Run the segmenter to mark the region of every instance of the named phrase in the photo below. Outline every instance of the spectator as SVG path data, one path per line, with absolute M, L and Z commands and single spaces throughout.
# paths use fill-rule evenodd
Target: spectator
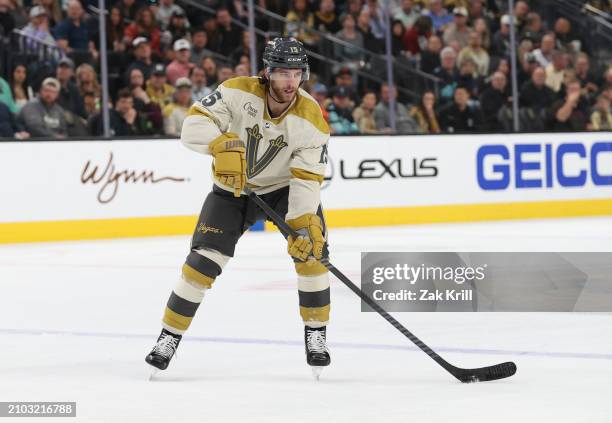
M 56 77 L 61 86 L 57 102 L 63 109 L 81 117 L 86 118 L 86 113 L 82 96 L 73 80 L 74 74 L 74 64 L 72 60 L 66 57 L 59 62 L 56 72 Z
M 548 65 L 545 69 L 546 73 L 546 85 L 550 88 L 556 93 L 560 91 L 564 78 L 568 62 L 566 54 L 557 50 L 553 52 L 552 59 L 552 63 Z
M 432 29 L 431 18 L 428 16 L 420 16 L 417 20 L 414 26 L 406 31 L 405 31 L 403 40 L 404 44 L 404 50 L 408 51 L 411 55 L 416 55 L 420 53 L 426 44 L 428 39 L 432 34 Z
M 469 92 L 471 99 L 477 100 L 480 96 L 481 87 L 484 83 L 484 78 L 478 75 L 477 71 L 476 64 L 472 58 L 467 57 L 460 63 L 459 74 L 457 84 L 462 86 Z
M 86 63 L 82 63 L 76 70 L 76 80 L 77 86 L 81 95 L 82 95 L 86 92 L 92 92 L 99 98 L 101 95 L 101 89 L 95 69 L 90 65 Z
M 402 22 L 404 28 L 410 28 L 413 26 L 420 15 L 420 12 L 415 4 L 415 0 L 401 0 L 401 7 L 397 9 L 393 17 L 394 19 Z
M 230 60 L 233 64 L 239 64 L 241 57 L 250 57 L 250 36 L 248 31 L 243 31 L 241 34 L 241 41 L 240 45 L 233 49 L 233 50 L 229 56 Z M 256 56 L 260 56 L 259 55 L 256 50 Z M 257 45 L 256 48 L 257 51 Z
M 319 8 L 314 15 L 313 27 L 317 30 L 323 32 L 334 34 L 341 30 L 341 27 L 337 16 L 335 12 L 335 4 L 334 0 L 321 0 L 319 4 Z
M 471 107 L 468 105 L 469 97 L 469 92 L 464 86 L 459 86 L 455 89 L 454 96 L 454 101 L 440 110 L 439 114 L 441 118 L 440 123 L 441 129 L 447 133 L 467 133 L 476 131 L 480 129 L 480 110 L 476 107 Z
M 176 13 L 182 14 L 184 16 L 185 13 L 181 6 L 175 4 L 174 0 L 160 0 L 159 5 L 155 11 L 155 16 L 162 29 L 165 30 L 169 26 L 172 16 Z
M 492 77 L 490 85 L 482 94 L 480 100 L 480 104 L 483 116 L 483 127 L 482 129 L 494 132 L 498 132 L 503 130 L 503 127 L 497 118 L 499 110 L 505 106 L 510 106 L 510 100 L 506 92 L 506 86 L 507 82 L 506 77 L 502 72 L 495 72 Z
M 13 30 L 16 26 L 15 20 L 11 12 L 11 5 L 9 0 L 0 0 L 0 36 L 7 36 L 12 33 Z
M 420 66 L 422 71 L 430 74 L 434 72 L 435 69 L 441 66 L 440 57 L 440 52 L 442 48 L 442 42 L 440 38 L 435 35 L 431 35 L 427 40 L 427 46 L 426 50 L 421 52 L 421 57 Z
M 26 131 L 30 133 L 32 137 L 56 138 L 61 139 L 66 138 L 67 134 L 67 124 L 65 117 L 64 109 L 56 103 L 61 87 L 59 81 L 54 78 L 46 78 L 43 82 L 40 89 L 39 97 L 28 102 L 21 110 L 19 116 L 20 121 L 23 122 Z
M 481 47 L 481 36 L 475 31 L 471 31 L 469 35 L 469 45 L 463 49 L 461 51 L 458 56 L 458 60 L 461 64 L 465 59 L 470 58 L 475 62 L 478 75 L 483 76 L 488 75 L 490 60 L 488 53 Z
M 19 111 L 15 103 L 9 83 L 0 76 L 0 103 L 4 103 L 9 109 L 13 113 L 15 114 Z
M 353 118 L 352 111 L 352 104 L 348 96 L 348 92 L 345 87 L 336 87 L 332 95 L 332 102 L 327 105 L 327 111 L 329 115 L 329 125 L 332 134 L 355 134 L 359 133 L 359 129 Z
M 86 116 L 89 118 L 99 112 L 100 108 L 100 101 L 93 92 L 86 92 L 83 96 L 84 105 L 85 109 Z
M 592 94 L 596 93 L 600 89 L 597 85 L 595 77 L 590 71 L 590 63 L 588 55 L 584 53 L 579 53 L 576 58 L 575 69 L 576 77 L 580 82 L 582 87 L 588 94 Z
M 110 14 L 107 16 L 106 25 L 107 45 L 112 52 L 123 53 L 126 49 L 126 45 L 124 41 L 125 22 L 121 10 L 118 6 L 113 6 L 110 10 Z
M 336 86 L 341 86 L 346 88 L 349 98 L 353 104 L 359 104 L 360 100 L 355 89 L 355 83 L 351 69 L 347 66 L 343 66 L 336 72 L 334 77 Z
M 164 117 L 164 131 L 166 135 L 173 136 L 180 136 L 183 122 L 187 116 L 189 108 L 192 103 L 192 86 L 191 81 L 187 78 L 182 77 L 176 81 L 175 88 L 174 99 L 172 103 L 165 107 L 163 111 Z
M 566 132 L 579 131 L 583 131 L 587 129 L 587 124 L 589 121 L 589 108 L 586 99 L 582 97 L 580 83 L 577 79 L 568 83 L 566 87 L 566 93 L 565 98 L 556 101 L 549 110 L 549 115 L 550 129 L 554 131 Z
M 503 15 L 500 20 L 500 28 L 494 35 L 492 39 L 491 48 L 491 55 L 498 57 L 509 57 L 510 51 L 510 27 L 511 19 L 510 15 Z
M 133 68 L 130 74 L 129 83 L 128 87 L 132 95 L 134 107 L 138 113 L 150 121 L 154 130 L 155 134 L 163 134 L 163 124 L 164 126 L 162 111 L 159 105 L 151 100 L 145 89 L 145 79 L 141 70 L 137 68 Z
M 10 86 L 17 112 L 31 99 L 34 98 L 33 88 L 27 84 L 27 70 L 25 64 L 17 63 L 14 67 L 11 77 Z
M 443 33 L 451 22 L 453 21 L 453 15 L 448 14 L 447 10 L 443 8 L 441 0 L 429 0 L 428 4 L 428 8 L 423 11 L 423 15 L 430 17 L 432 23 L 432 27 L 435 32 L 439 33 Z
M 133 43 L 137 38 L 142 37 L 146 38 L 149 41 L 151 50 L 156 54 L 161 56 L 161 32 L 157 25 L 151 10 L 144 6 L 137 11 L 136 20 L 126 27 L 124 33 L 125 38 L 127 43 Z
M 352 62 L 357 66 L 360 61 L 364 60 L 364 53 L 360 50 L 364 48 L 364 43 L 363 36 L 360 32 L 356 30 L 356 22 L 353 16 L 348 13 L 341 18 L 342 29 L 335 34 L 337 38 L 351 45 L 347 46 L 339 43 L 334 43 L 334 56 L 336 60 L 344 62 Z
M 370 26 L 372 30 L 374 37 L 380 40 L 384 39 L 387 26 L 384 12 L 383 11 L 377 0 L 366 0 L 366 4 L 364 5 L 363 10 L 365 10 L 369 13 L 370 19 Z
M 439 119 L 435 110 L 436 105 L 435 102 L 435 96 L 434 92 L 427 90 L 422 94 L 420 103 L 412 107 L 410 111 L 410 115 L 417 123 L 419 128 L 419 132 L 427 134 L 436 134 L 440 133 Z
M 216 51 L 219 53 L 226 54 L 232 51 L 241 43 L 242 32 L 233 26 L 231 16 L 227 8 L 221 8 L 217 10 L 216 16 L 217 20 L 219 37 Z
M 146 83 L 146 92 L 151 100 L 159 105 L 162 110 L 166 106 L 171 103 L 174 90 L 172 86 L 167 83 L 165 67 L 161 64 L 156 64 L 150 78 Z
M 515 3 L 514 11 L 514 15 L 516 20 L 517 30 L 520 34 L 526 24 L 527 18 L 529 11 L 529 6 L 526 1 L 520 0 Z
M 535 12 L 530 12 L 527 16 L 526 23 L 520 36 L 520 40 L 526 39 L 531 41 L 534 45 L 539 45 L 545 33 L 541 18 L 539 14 Z
M 109 121 L 112 136 L 118 137 L 148 135 L 153 134 L 153 125 L 144 116 L 140 115 L 134 107 L 133 97 L 128 88 L 124 88 L 119 91 L 115 103 L 115 107 L 109 110 Z M 103 134 L 101 113 L 92 117 L 90 123 L 91 133 L 99 137 Z
M 131 73 L 132 69 L 136 68 L 141 71 L 146 79 L 150 78 L 154 66 L 151 47 L 149 41 L 146 37 L 137 37 L 132 42 L 134 58 L 126 73 L 126 81 Z
M 239 64 L 235 66 L 233 74 L 235 77 L 244 76 L 249 76 L 250 72 L 248 68 L 245 64 Z
M 57 40 L 57 45 L 68 53 L 75 51 L 89 51 L 93 59 L 97 61 L 99 55 L 95 47 L 93 39 L 93 34 L 86 21 L 85 13 L 79 0 L 69 0 L 67 4 L 67 18 L 60 22 L 54 29 L 54 35 Z
M 199 65 L 205 57 L 213 54 L 213 52 L 207 48 L 208 41 L 208 37 L 206 31 L 202 28 L 196 28 L 192 30 L 192 50 L 190 58 L 191 63 L 195 65 Z
M 353 118 L 359 129 L 359 132 L 363 134 L 379 134 L 374 117 L 374 111 L 377 101 L 376 94 L 372 91 L 366 91 L 362 98 L 360 106 L 354 109 L 353 114 Z
M 217 86 L 223 82 L 235 76 L 234 73 L 233 68 L 228 65 L 224 64 L 220 66 L 219 67 L 217 73 L 217 82 L 214 88 L 216 89 Z
M 49 24 L 49 28 L 55 27 L 63 18 L 62 6 L 60 0 L 39 0 L 32 3 L 37 3 L 41 6 L 44 7 L 47 13 Z
M 403 52 L 404 47 L 403 44 L 403 38 L 406 31 L 401 21 L 399 20 L 393 20 L 391 28 L 391 49 L 392 55 L 396 57 L 400 56 Z
M 205 70 L 201 67 L 197 66 L 192 68 L 190 72 L 190 79 L 192 83 L 192 100 L 195 102 L 200 100 L 210 94 L 213 91 L 207 86 L 207 82 Z
M 328 93 L 327 87 L 321 83 L 316 83 L 312 85 L 311 94 L 320 106 L 324 118 L 329 124 L 329 115 L 327 111 L 327 106 L 329 102 Z
M 0 139 L 7 138 L 26 139 L 30 137 L 30 134 L 26 131 L 24 129 L 20 122 L 16 119 L 14 115 L 5 104 L 0 102 Z
M 382 83 L 381 90 L 380 100 L 376 106 L 374 116 L 377 130 L 381 132 L 390 133 L 392 132 L 390 117 L 390 103 L 391 99 L 395 100 L 397 97 L 397 92 L 395 87 L 391 87 L 386 83 Z M 395 105 L 396 129 L 396 133 L 403 134 L 414 133 L 418 133 L 418 125 L 410 116 L 406 107 L 401 102 L 396 102 Z
M 582 41 L 576 36 L 572 33 L 571 24 L 569 20 L 562 17 L 558 18 L 554 25 L 554 32 L 556 37 L 557 49 L 573 53 L 577 53 L 581 51 L 583 47 Z
M 170 23 L 167 28 L 163 35 L 167 41 L 168 46 L 177 40 L 181 39 L 185 39 L 189 41 L 191 37 L 190 31 L 190 27 L 188 19 L 183 11 L 174 11 L 171 16 Z
M 205 57 L 202 62 L 202 66 L 205 70 L 208 87 L 217 87 L 217 65 L 214 59 L 210 57 Z
M 368 11 L 364 9 L 359 15 L 357 21 L 357 29 L 361 34 L 364 41 L 364 45 L 365 49 L 372 51 L 379 51 L 384 48 L 384 40 L 377 39 L 372 32 L 370 24 L 370 15 Z
M 545 84 L 546 78 L 546 74 L 544 68 L 538 66 L 532 73 L 530 81 L 526 82 L 522 87 L 520 93 L 520 103 L 521 107 L 529 107 L 539 111 L 548 107 L 551 105 L 555 98 L 555 93 Z
M 359 16 L 363 9 L 363 6 L 364 0 L 348 0 L 348 4 L 346 8 L 346 13 L 350 14 L 357 20 Z
M 22 29 L 24 33 L 33 39 L 55 46 L 56 42 L 49 29 L 49 22 L 46 9 L 41 6 L 33 6 L 29 13 L 30 21 L 27 26 Z M 31 51 L 35 52 L 39 51 L 38 44 L 33 41 L 34 40 L 26 39 L 25 46 L 26 51 Z M 44 51 L 40 51 L 40 58 L 44 58 Z
M 315 43 L 316 37 L 308 30 L 314 28 L 314 15 L 308 8 L 307 0 L 293 0 L 292 5 L 286 16 L 287 22 L 285 26 L 285 36 L 295 37 L 296 38 L 305 44 L 310 46 Z
M 117 5 L 121 11 L 121 15 L 125 17 L 126 20 L 131 21 L 135 21 L 137 18 L 138 12 L 140 9 L 140 1 L 134 0 L 118 0 Z M 131 40 L 127 41 L 131 43 Z
M 479 18 L 474 21 L 474 30 L 479 34 L 481 41 L 481 45 L 484 49 L 488 51 L 491 45 L 491 35 L 489 27 L 485 19 Z
M 533 55 L 540 66 L 545 68 L 552 63 L 552 56 L 554 51 L 555 43 L 555 37 L 554 33 L 548 33 L 543 36 L 541 42 L 540 48 L 534 50 Z
M 448 102 L 453 98 L 453 94 L 459 78 L 459 73 L 456 67 L 456 52 L 450 47 L 445 47 L 440 53 L 441 66 L 434 70 L 434 76 L 435 76 L 441 79 L 440 84 L 440 97 L 442 103 Z
M 594 109 L 590 117 L 590 129 L 595 131 L 608 130 L 608 131 L 612 130 L 612 114 L 610 111 L 610 101 L 607 97 L 603 95 L 598 95 L 596 103 Z
M 468 44 L 469 40 L 470 29 L 467 25 L 467 19 L 468 13 L 466 9 L 462 7 L 455 7 L 453 10 L 453 14 L 454 18 L 452 23 L 450 23 L 444 32 L 443 39 L 446 44 L 450 43 L 453 40 L 458 41 L 461 48 L 465 48 Z
M 187 78 L 190 71 L 195 65 L 189 61 L 191 53 L 191 45 L 186 39 L 180 39 L 175 42 L 173 48 L 175 55 L 175 59 L 170 63 L 166 69 L 166 73 L 168 81 L 173 86 L 179 78 Z

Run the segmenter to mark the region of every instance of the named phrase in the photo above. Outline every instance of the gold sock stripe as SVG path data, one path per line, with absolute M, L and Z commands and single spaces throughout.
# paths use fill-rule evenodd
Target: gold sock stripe
M 295 262 L 295 269 L 298 275 L 305 276 L 316 276 L 321 275 L 328 272 L 327 268 L 318 261 L 309 261 L 305 262 Z
M 182 273 L 184 278 L 189 281 L 197 284 L 204 288 L 210 289 L 214 283 L 214 279 L 203 274 L 194 269 L 190 266 L 188 264 L 184 264 L 182 268 Z
M 163 320 L 162 318 L 163 323 L 170 327 L 175 328 L 180 331 L 184 331 L 188 329 L 193 318 L 191 317 L 183 316 L 177 313 L 166 307 L 164 313 Z
M 302 319 L 305 323 L 309 321 L 327 322 L 329 320 L 330 306 L 329 304 L 322 307 L 306 307 L 300 306 L 300 314 Z

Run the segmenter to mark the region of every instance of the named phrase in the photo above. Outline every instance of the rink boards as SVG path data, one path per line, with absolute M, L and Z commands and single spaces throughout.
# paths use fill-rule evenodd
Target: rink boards
M 612 215 L 612 133 L 552 134 L 334 137 L 330 141 L 327 158 L 328 170 L 322 189 L 322 199 L 329 227 L 390 225 L 443 222 L 606 215 Z M 201 205 L 212 184 L 210 174 L 211 158 L 189 151 L 176 140 L 133 141 L 0 142 L 0 184 L 1 190 L 0 243 L 188 234 L 192 232 Z

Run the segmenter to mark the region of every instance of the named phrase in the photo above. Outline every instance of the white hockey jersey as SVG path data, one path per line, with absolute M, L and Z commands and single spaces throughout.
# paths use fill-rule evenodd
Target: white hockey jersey
M 307 92 L 300 88 L 292 105 L 279 117 L 271 119 L 267 107 L 265 85 L 256 77 L 236 77 L 223 82 L 215 91 L 192 106 L 182 128 L 181 140 L 185 146 L 200 153 L 209 154 L 208 144 L 223 133 L 232 132 L 239 135 L 246 145 L 247 184 L 255 193 L 264 194 L 289 185 L 289 209 L 286 219 L 292 219 L 307 213 L 315 213 L 320 203 L 320 189 L 327 162 L 327 145 L 329 138 L 329 128 L 322 115 L 319 105 Z M 224 186 L 215 180 L 216 185 L 233 193 L 232 187 Z

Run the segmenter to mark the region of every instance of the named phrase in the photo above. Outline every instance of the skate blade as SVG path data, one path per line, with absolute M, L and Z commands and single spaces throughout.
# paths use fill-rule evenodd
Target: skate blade
M 321 374 L 324 368 L 323 366 L 311 366 L 312 374 L 315 381 L 319 381 L 320 377 Z
M 161 370 L 152 366 L 150 366 L 151 370 L 151 372 L 148 380 L 151 381 L 153 381 L 155 377 L 160 371 Z

